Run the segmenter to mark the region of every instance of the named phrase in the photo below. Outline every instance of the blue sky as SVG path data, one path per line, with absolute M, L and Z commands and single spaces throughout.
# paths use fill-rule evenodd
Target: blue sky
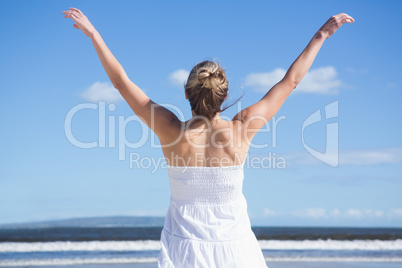
M 247 199 L 250 218 L 254 225 L 297 226 L 402 226 L 402 172 L 401 81 L 402 44 L 400 12 L 402 5 L 399 1 L 305 1 L 133 1 L 0 1 L 2 11 L 0 53 L 0 99 L 0 223 L 22 222 L 79 217 L 127 215 L 166 215 L 170 193 L 166 168 L 148 161 L 161 161 L 163 156 L 155 136 L 141 124 L 124 101 L 114 91 L 89 39 L 80 31 L 74 28 L 72 20 L 63 18 L 62 11 L 72 7 L 81 9 L 101 35 L 130 78 L 153 100 L 164 105 L 175 105 L 187 120 L 191 117 L 190 107 L 184 96 L 183 77 L 199 61 L 216 58 L 226 70 L 229 81 L 229 102 L 236 100 L 245 90 L 245 95 L 238 104 L 225 111 L 223 115 L 233 117 L 239 106 L 244 108 L 259 100 L 299 55 L 315 33 L 330 16 L 344 12 L 355 18 L 356 23 L 345 25 L 326 41 L 306 77 L 284 104 L 276 116 L 280 120 L 275 131 L 271 120 L 266 131 L 257 134 L 253 142 L 257 144 L 269 144 L 264 148 L 250 148 L 250 156 L 265 159 L 274 153 L 276 161 L 285 160 L 286 167 L 245 168 L 244 194 Z M 334 167 L 314 158 L 303 143 L 316 151 L 325 152 L 328 123 L 338 127 L 337 135 L 339 164 Z M 95 109 L 88 108 L 77 111 L 71 121 L 72 135 L 81 142 L 98 142 L 97 147 L 85 149 L 74 146 L 66 136 L 65 121 L 72 109 L 91 104 Z M 106 131 L 104 148 L 99 141 L 98 121 L 103 102 L 106 130 L 112 129 L 112 136 Z M 303 123 L 316 111 L 321 111 L 322 120 L 305 127 L 302 140 Z M 145 140 L 140 148 L 118 147 L 123 137 L 133 144 Z M 326 119 L 324 109 L 331 103 L 336 104 L 335 117 Z M 134 160 L 137 155 L 149 168 L 130 166 L 130 153 Z

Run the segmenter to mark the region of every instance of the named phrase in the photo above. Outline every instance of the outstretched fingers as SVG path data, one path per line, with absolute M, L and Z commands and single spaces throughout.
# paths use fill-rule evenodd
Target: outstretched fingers
M 348 23 L 353 23 L 355 21 L 354 18 L 353 18 L 347 14 L 346 13 L 342 13 L 338 15 L 342 16 L 340 18 L 343 23 L 347 22 Z
M 79 9 L 70 7 L 69 10 L 66 10 L 61 13 L 65 14 L 64 18 L 70 18 L 75 22 L 74 27 L 74 28 L 82 30 L 85 35 L 89 37 L 93 33 L 97 31 L 95 29 L 88 19 Z
M 78 12 L 81 14 L 83 13 L 79 10 L 79 9 L 71 7 L 70 8 L 70 9 Z
M 328 20 L 320 29 L 326 36 L 326 38 L 328 38 L 338 30 L 343 24 L 347 23 L 351 23 L 355 22 L 354 18 L 345 13 L 339 13 L 339 14 L 331 16 Z
M 81 10 L 80 10 L 76 8 L 71 8 L 70 6 L 70 9 L 71 11 L 76 13 L 77 15 L 84 16 L 84 15 Z
M 72 18 L 73 20 L 78 19 L 78 18 L 77 14 L 71 13 L 64 13 L 67 14 L 63 17 L 66 18 Z
M 83 14 L 80 10 L 73 8 L 69 8 L 71 9 L 67 11 L 63 11 L 62 13 L 67 15 L 63 18 L 73 18 L 73 16 L 76 18 L 78 18 L 84 15 Z

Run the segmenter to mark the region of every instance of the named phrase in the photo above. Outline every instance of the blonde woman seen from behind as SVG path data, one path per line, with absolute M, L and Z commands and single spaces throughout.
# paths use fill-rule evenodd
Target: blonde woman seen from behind
M 254 136 L 277 112 L 291 92 L 296 88 L 309 69 L 324 42 L 328 38 L 344 24 L 354 22 L 353 18 L 343 13 L 331 17 L 316 33 L 303 51 L 290 67 L 283 78 L 276 84 L 256 103 L 242 110 L 230 120 L 223 119 L 220 114 L 223 110 L 221 106 L 228 96 L 229 89 L 226 74 L 217 61 L 204 61 L 195 65 L 191 71 L 185 85 L 184 95 L 189 102 L 193 116 L 190 120 L 182 122 L 169 110 L 153 101 L 135 84 L 130 80 L 122 67 L 110 51 L 99 34 L 82 11 L 75 7 L 63 12 L 65 18 L 71 18 L 74 22 L 74 27 L 81 30 L 86 36 L 90 38 L 104 68 L 114 86 L 118 90 L 137 116 L 158 135 L 168 166 L 168 172 L 171 189 L 171 199 L 161 236 L 161 249 L 158 261 L 158 267 L 194 267 L 245 267 L 267 267 L 261 249 L 251 228 L 247 210 L 247 204 L 242 191 L 244 161 Z

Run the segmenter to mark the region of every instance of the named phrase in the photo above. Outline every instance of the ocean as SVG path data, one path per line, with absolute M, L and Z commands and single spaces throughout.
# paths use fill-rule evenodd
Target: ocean
M 109 224 L 105 226 L 76 226 L 64 227 L 55 225 L 43 226 L 6 226 L 0 227 L 0 267 L 24 267 L 29 266 L 42 267 L 85 267 L 99 267 L 103 265 L 118 267 L 157 267 L 156 263 L 160 248 L 159 239 L 162 226 L 137 226 L 131 227 Z M 296 262 L 299 264 L 293 267 L 402 267 L 402 228 L 350 228 L 262 227 L 252 227 L 255 233 L 269 267 L 292 267 L 283 264 Z M 330 263 L 365 263 L 365 266 L 330 266 Z M 308 262 L 310 266 L 302 266 Z M 324 266 L 319 263 L 327 263 Z

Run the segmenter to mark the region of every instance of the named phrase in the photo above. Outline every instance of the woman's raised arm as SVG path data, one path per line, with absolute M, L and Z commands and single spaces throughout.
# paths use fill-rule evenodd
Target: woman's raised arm
M 316 32 L 311 40 L 304 50 L 293 63 L 288 70 L 282 80 L 275 85 L 265 94 L 261 100 L 236 114 L 233 120 L 240 120 L 246 128 L 246 132 L 249 140 L 276 114 L 288 96 L 297 86 L 310 68 L 324 41 L 328 38 L 345 23 L 351 23 L 355 20 L 350 16 L 344 13 L 340 13 L 340 14 L 333 16 Z
M 83 31 L 83 33 L 91 39 L 94 47 L 102 64 L 114 87 L 118 90 L 137 116 L 145 123 L 160 137 L 169 135 L 170 132 L 176 130 L 176 124 L 179 120 L 174 113 L 162 106 L 155 103 L 136 85 L 129 79 L 123 68 L 107 47 L 101 36 L 83 13 L 78 8 L 70 8 L 70 10 L 61 12 L 65 14 L 64 18 L 71 18 L 75 22 L 74 27 Z

